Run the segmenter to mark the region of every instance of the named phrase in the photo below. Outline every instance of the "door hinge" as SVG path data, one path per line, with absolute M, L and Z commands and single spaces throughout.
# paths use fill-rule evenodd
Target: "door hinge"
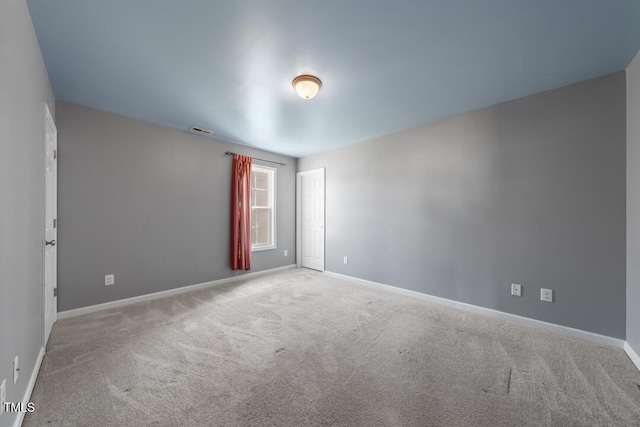
M 56 287 L 57 288 L 53 288 L 53 294 L 54 298 L 57 297 L 58 292 L 58 288 Z
M 53 219 L 53 227 L 54 229 L 57 228 L 57 219 Z
M 53 158 L 54 160 L 57 159 L 57 149 L 54 149 L 53 152 Z

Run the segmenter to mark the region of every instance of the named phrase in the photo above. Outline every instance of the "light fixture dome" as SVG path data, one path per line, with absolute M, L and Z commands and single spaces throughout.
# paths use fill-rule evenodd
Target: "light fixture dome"
M 299 96 L 304 99 L 310 99 L 316 96 L 322 85 L 321 80 L 314 76 L 308 75 L 300 75 L 293 80 L 292 85 L 296 91 Z

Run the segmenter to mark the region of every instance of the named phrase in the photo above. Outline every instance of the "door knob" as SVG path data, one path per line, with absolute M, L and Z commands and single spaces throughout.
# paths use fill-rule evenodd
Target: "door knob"
M 48 245 L 55 246 L 56 244 L 56 240 L 52 240 L 50 241 L 45 241 L 45 246 Z

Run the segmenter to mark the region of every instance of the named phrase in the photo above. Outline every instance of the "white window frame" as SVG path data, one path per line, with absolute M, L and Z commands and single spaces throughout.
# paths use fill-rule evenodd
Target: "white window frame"
M 251 244 L 251 251 L 253 252 L 277 249 L 276 235 L 277 237 L 276 228 L 276 197 L 277 169 L 275 168 L 252 163 L 252 175 L 254 169 L 263 172 L 267 172 L 272 174 L 270 198 L 271 210 L 272 210 L 271 221 L 271 245 L 265 245 Z M 251 213 L 253 213 L 253 197 L 251 197 Z M 251 192 L 253 193 L 253 180 L 252 178 Z

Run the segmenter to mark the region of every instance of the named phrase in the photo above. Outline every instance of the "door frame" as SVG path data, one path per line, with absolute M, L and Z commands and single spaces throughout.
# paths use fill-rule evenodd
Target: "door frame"
M 320 168 L 301 172 L 297 172 L 296 177 L 296 268 L 302 268 L 302 176 L 322 171 L 324 184 L 324 192 L 323 196 L 324 200 L 323 207 L 324 207 L 323 218 L 323 230 L 322 237 L 324 242 L 323 265 L 322 272 L 326 271 L 326 168 Z
M 56 139 L 56 152 L 57 150 L 57 127 L 50 111 L 48 104 L 45 101 L 44 106 L 43 135 L 43 161 L 42 165 L 44 173 L 43 185 L 44 205 L 43 215 L 44 219 L 42 223 L 45 226 L 43 230 L 42 248 L 43 260 L 42 269 L 43 267 L 43 282 L 42 305 L 42 347 L 46 349 L 46 345 L 48 340 L 47 331 L 47 310 L 48 308 L 46 304 L 47 300 L 46 271 L 46 247 L 45 242 L 47 238 L 46 231 L 47 195 L 46 175 L 47 149 L 47 124 L 51 125 L 55 131 Z M 52 302 L 56 308 L 53 312 L 53 323 L 57 322 L 57 296 L 53 296 Z M 56 199 L 57 197 L 57 166 L 56 168 Z M 57 222 L 57 211 L 55 216 Z M 57 223 L 56 225 L 56 235 L 57 233 Z M 56 265 L 57 263 L 57 254 L 56 256 Z M 56 277 L 57 275 L 57 266 L 56 268 Z M 57 287 L 57 282 L 54 286 Z

